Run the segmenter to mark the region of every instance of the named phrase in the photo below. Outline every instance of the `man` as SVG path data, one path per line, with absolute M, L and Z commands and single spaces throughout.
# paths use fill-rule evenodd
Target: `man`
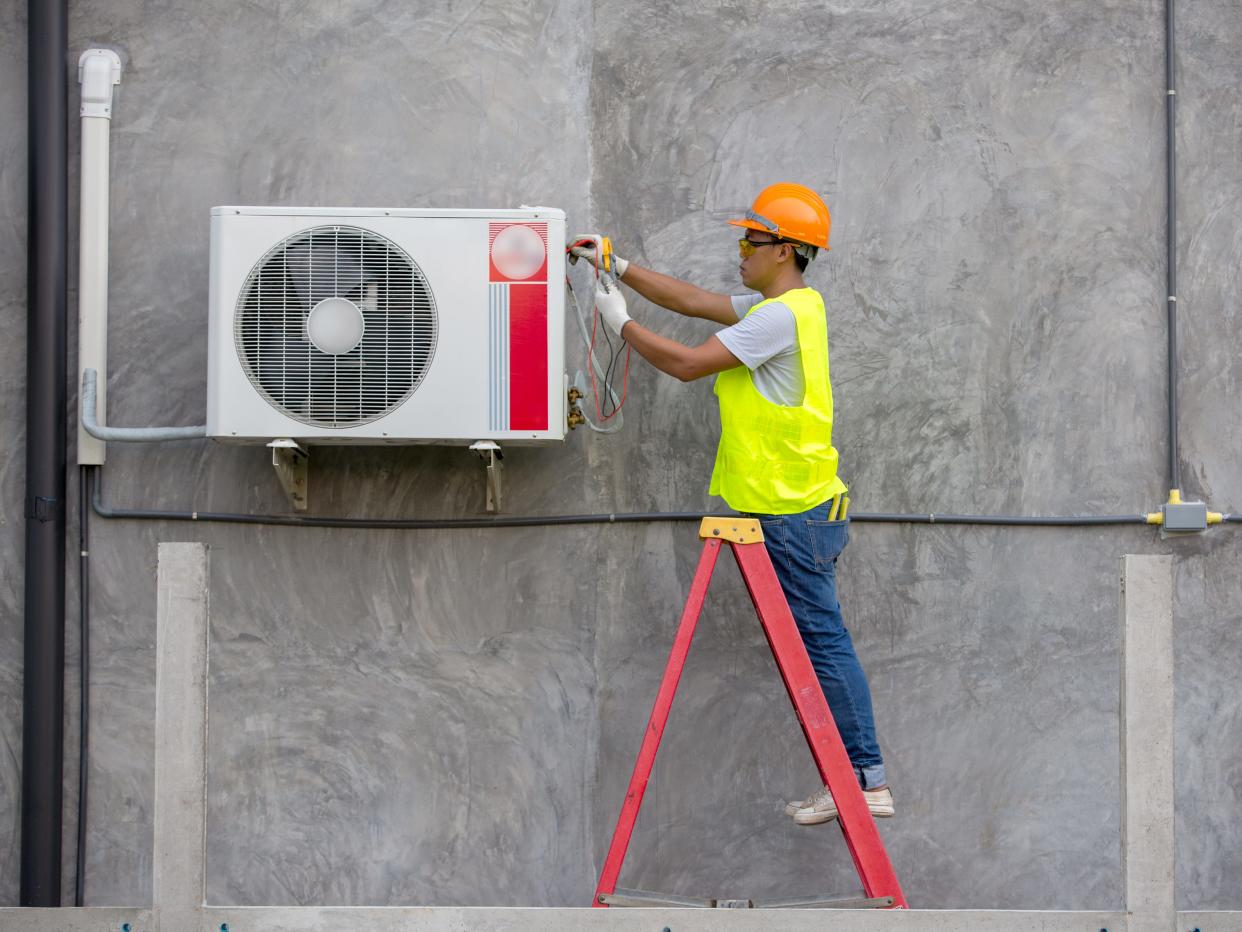
M 760 518 L 767 549 L 873 816 L 893 816 L 894 807 L 876 737 L 869 687 L 842 619 L 836 591 L 835 562 L 849 539 L 846 520 L 835 520 L 846 486 L 837 475 L 838 455 L 831 442 L 832 410 L 825 308 L 820 294 L 806 285 L 802 274 L 820 249 L 828 249 L 830 213 L 819 195 L 803 185 L 780 183 L 761 191 L 745 218 L 728 221 L 746 231 L 739 243 L 741 282 L 752 294 L 732 296 L 712 292 L 612 256 L 614 275 L 650 301 L 676 313 L 717 322 L 726 328 L 694 347 L 660 336 L 630 318 L 619 287 L 597 289 L 596 300 L 603 322 L 656 368 L 685 382 L 715 374 L 722 429 L 710 490 L 738 511 Z M 786 811 L 798 825 L 820 824 L 837 818 L 837 808 L 826 786 L 808 798 L 788 803 Z M 597 263 L 598 241 L 574 248 L 574 254 Z

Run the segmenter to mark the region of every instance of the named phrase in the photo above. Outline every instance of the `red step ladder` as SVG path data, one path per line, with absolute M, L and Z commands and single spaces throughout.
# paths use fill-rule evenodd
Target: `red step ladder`
M 703 520 L 699 534 L 704 546 L 598 884 L 592 906 L 599 908 L 624 905 L 735 906 L 819 905 L 820 899 L 762 902 L 699 900 L 633 891 L 617 891 L 617 881 L 722 544 L 731 547 L 820 774 L 839 807 L 838 821 L 868 899 L 848 902 L 850 906 L 908 907 L 862 792 L 765 547 L 759 522 L 753 519 L 708 517 Z M 822 899 L 823 906 L 847 902 Z

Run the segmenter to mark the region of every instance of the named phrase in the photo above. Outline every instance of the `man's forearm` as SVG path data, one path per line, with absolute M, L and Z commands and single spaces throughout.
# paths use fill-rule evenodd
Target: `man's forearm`
M 637 265 L 631 262 L 621 280 L 649 301 L 681 315 L 700 318 L 708 316 L 704 311 L 716 295 L 692 284 Z
M 656 368 L 683 381 L 697 377 L 689 374 L 688 359 L 688 347 L 654 332 L 631 320 L 622 329 L 622 336 L 639 354 Z
M 630 319 L 622 328 L 621 337 L 654 367 L 682 381 L 690 381 L 740 365 L 740 361 L 727 350 L 717 337 L 713 336 L 699 346 L 689 347 L 658 334 Z

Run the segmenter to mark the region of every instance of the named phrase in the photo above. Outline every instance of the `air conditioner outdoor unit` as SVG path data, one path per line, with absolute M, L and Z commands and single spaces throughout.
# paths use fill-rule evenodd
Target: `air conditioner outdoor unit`
M 218 207 L 212 210 L 207 435 L 226 441 L 263 443 L 283 437 L 307 444 L 464 443 L 483 441 L 531 443 L 563 440 L 566 432 L 566 381 L 564 369 L 564 213 L 556 209 L 475 210 Z

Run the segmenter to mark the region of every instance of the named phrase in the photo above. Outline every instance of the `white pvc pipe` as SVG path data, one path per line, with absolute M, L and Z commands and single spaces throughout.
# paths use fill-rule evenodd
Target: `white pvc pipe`
M 98 386 L 98 421 L 106 423 L 109 221 L 109 158 L 113 87 L 121 81 L 122 65 L 119 55 L 109 49 L 93 48 L 84 52 L 79 60 L 78 75 L 81 86 L 81 179 L 79 235 L 78 348 L 79 386 L 85 369 L 96 370 L 100 376 Z M 107 445 L 84 430 L 80 410 L 77 443 L 79 465 L 103 465 Z

